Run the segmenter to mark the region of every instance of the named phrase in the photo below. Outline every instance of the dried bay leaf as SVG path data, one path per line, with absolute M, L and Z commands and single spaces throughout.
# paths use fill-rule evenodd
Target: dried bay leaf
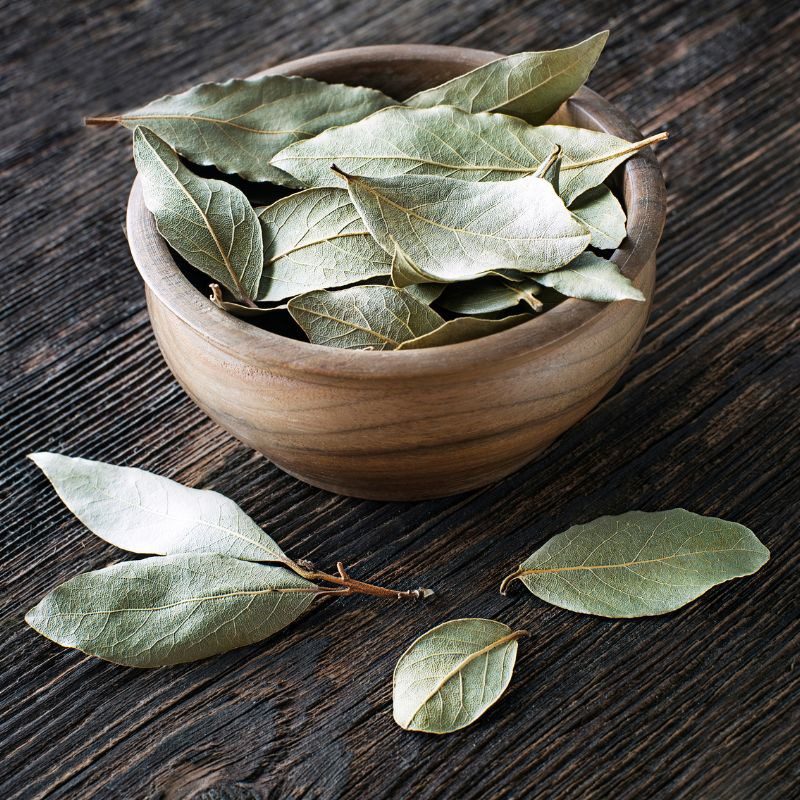
M 633 143 L 611 135 L 586 129 L 547 125 L 534 127 L 507 115 L 487 113 L 470 114 L 451 107 L 412 109 L 398 106 L 385 109 L 353 124 L 328 130 L 313 138 L 288 147 L 274 157 L 273 164 L 290 173 L 304 185 L 317 187 L 346 185 L 345 178 L 330 169 L 332 162 L 343 172 L 365 178 L 385 178 L 403 175 L 432 175 L 476 182 L 514 180 L 539 172 L 543 165 L 547 166 L 545 178 L 555 185 L 554 174 L 557 168 L 559 192 L 568 204 L 585 191 L 602 183 L 615 167 L 644 147 L 667 137 L 664 133 Z M 555 147 L 560 147 L 561 160 L 557 166 L 550 162 Z
M 216 554 L 191 555 L 182 554 L 123 563 L 76 576 L 55 589 L 26 615 L 26 622 L 41 634 L 59 644 L 119 664 L 137 667 L 159 667 L 203 658 L 263 640 L 295 621 L 311 604 L 318 587 L 282 567 L 257 564 Z
M 587 247 L 590 237 L 586 229 L 568 210 L 547 180 L 531 176 L 511 182 L 472 183 L 449 178 L 410 175 L 381 179 L 366 179 L 339 173 L 347 179 L 350 197 L 373 236 L 386 251 L 394 254 L 398 246 L 418 277 L 408 282 L 452 282 L 474 278 L 505 268 L 531 272 L 546 272 L 568 263 Z
M 211 294 L 209 298 L 220 309 L 232 315 L 242 319 L 251 321 L 262 320 L 266 318 L 274 312 L 288 310 L 286 305 L 267 307 L 252 307 L 233 302 L 225 299 L 220 286 L 217 284 L 211 284 L 210 287 Z
M 430 305 L 438 299 L 446 288 L 444 284 L 423 283 L 421 284 L 411 284 L 403 288 L 405 292 L 426 305 Z
M 368 285 L 333 291 L 315 291 L 291 299 L 288 304 L 290 314 L 305 332 L 312 343 L 349 349 L 394 350 L 403 342 L 433 331 L 444 323 L 443 318 L 430 308 L 401 289 L 376 285 Z
M 639 301 L 645 301 L 645 296 L 620 271 L 616 264 L 593 253 L 584 252 L 567 266 L 543 275 L 536 275 L 534 280 L 543 286 L 551 288 L 567 296 L 600 302 L 608 302 L 627 299 Z
M 223 285 L 242 301 L 253 300 L 257 291 L 263 268 L 263 247 L 261 229 L 256 215 L 244 194 L 224 181 L 200 178 L 183 165 L 170 147 L 149 130 L 139 127 L 134 131 L 134 159 L 142 181 L 145 204 L 155 218 L 158 230 L 171 246 L 192 265 Z
M 447 321 L 441 326 L 432 332 L 408 341 L 401 343 L 397 349 L 401 350 L 420 349 L 458 343 L 484 337 L 516 326 L 532 319 L 531 314 L 519 314 L 499 319 L 481 319 L 470 317 L 462 317 Z
M 129 128 L 147 127 L 193 163 L 215 167 L 223 172 L 237 174 L 250 181 L 266 181 L 288 185 L 297 185 L 288 175 L 270 164 L 271 157 L 292 142 L 311 137 L 334 125 L 347 125 L 395 102 L 374 89 L 325 83 L 308 78 L 268 75 L 257 78 L 202 84 L 180 94 L 165 96 L 140 108 L 115 117 L 91 118 L 86 122 L 97 124 L 117 123 Z
M 274 541 L 231 500 L 214 491 L 194 489 L 143 470 L 44 452 L 29 455 L 35 464 L 43 471 L 64 503 L 87 528 L 104 540 L 122 549 L 143 554 L 216 553 L 250 561 L 271 561 L 287 563 L 288 558 Z
M 517 640 L 527 634 L 523 631 L 514 631 L 506 625 L 492 620 L 472 618 L 452 620 L 435 627 L 417 639 L 400 658 L 394 670 L 393 683 L 393 716 L 398 725 L 404 729 L 440 734 L 452 732 L 472 723 L 500 698 L 510 682 L 517 654 Z
M 526 277 L 521 280 L 503 277 L 490 276 L 472 281 L 461 282 L 449 285 L 440 299 L 440 306 L 455 313 L 470 315 L 488 314 L 514 307 L 523 301 L 535 311 L 540 311 L 543 305 L 537 296 L 542 290 L 536 281 Z
M 659 133 L 636 142 L 630 142 L 606 133 L 582 128 L 560 125 L 545 125 L 535 128 L 538 135 L 561 147 L 563 156 L 559 177 L 559 193 L 567 205 L 571 206 L 574 200 L 590 189 L 603 183 L 616 167 L 645 147 L 668 138 L 668 133 Z
M 617 248 L 626 237 L 626 215 L 620 203 L 611 191 L 606 186 L 599 186 L 589 190 L 581 195 L 570 207 L 570 211 L 587 227 L 591 235 L 591 246 L 604 250 Z
M 306 190 L 290 195 L 265 208 L 256 209 L 262 228 L 264 247 L 264 268 L 257 297 L 261 301 L 276 301 L 314 290 L 347 285 L 390 273 L 392 259 L 374 240 L 345 190 L 332 188 Z
M 609 617 L 636 617 L 668 613 L 693 600 L 718 583 L 754 573 L 769 559 L 769 552 L 749 529 L 739 524 L 676 509 L 654 513 L 634 511 L 614 517 L 601 517 L 587 524 L 575 526 L 552 538 L 503 581 L 501 588 L 503 592 L 513 580 L 520 580 L 530 592 L 549 603 L 569 610 Z
M 440 105 L 452 105 L 471 113 L 486 111 L 500 111 L 523 119 L 532 124 L 539 124 L 545 121 L 584 83 L 595 64 L 608 38 L 608 31 L 603 31 L 571 47 L 549 51 L 521 53 L 498 59 L 437 86 L 420 92 L 405 101 L 408 106 L 422 108 Z

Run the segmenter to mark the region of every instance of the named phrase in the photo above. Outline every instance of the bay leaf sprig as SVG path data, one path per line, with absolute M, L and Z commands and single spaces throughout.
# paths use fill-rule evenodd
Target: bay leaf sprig
M 165 96 L 142 107 L 116 116 L 90 117 L 85 121 L 90 125 L 120 125 L 133 129 L 142 126 L 151 130 L 178 152 L 196 164 L 214 166 L 222 172 L 237 174 L 250 181 L 268 181 L 279 184 L 297 185 L 291 176 L 270 164 L 270 158 L 289 144 L 315 135 L 332 126 L 349 124 L 395 101 L 375 89 L 326 83 L 308 78 L 265 75 L 257 78 L 231 80 L 221 83 L 204 83 L 179 94 Z
M 631 511 L 619 516 L 604 516 L 584 525 L 577 525 L 553 537 L 503 580 L 500 589 L 504 595 L 512 582 L 518 580 L 533 594 L 549 603 L 573 611 L 610 617 L 637 617 L 669 613 L 695 599 L 719 583 L 756 572 L 769 559 L 769 551 L 749 529 L 737 523 L 699 515 L 680 508 L 664 512 Z
M 216 492 L 190 488 L 146 471 L 50 453 L 35 453 L 30 457 L 42 469 L 68 508 L 96 535 L 122 549 L 138 553 L 154 553 L 158 556 L 119 564 L 72 578 L 46 595 L 25 617 L 29 625 L 53 641 L 120 664 L 142 667 L 169 665 L 209 656 L 264 639 L 296 620 L 318 596 L 363 594 L 390 599 L 416 599 L 431 596 L 429 589 L 396 590 L 357 580 L 338 562 L 336 575 L 324 572 L 305 561 L 294 561 L 232 501 Z
M 398 725 L 407 730 L 439 734 L 449 733 L 471 724 L 500 698 L 508 686 L 514 669 L 519 639 L 528 635 L 526 631 L 514 630 L 501 622 L 485 619 L 470 618 L 451 620 L 433 628 L 414 641 L 397 662 L 393 677 L 393 716 Z

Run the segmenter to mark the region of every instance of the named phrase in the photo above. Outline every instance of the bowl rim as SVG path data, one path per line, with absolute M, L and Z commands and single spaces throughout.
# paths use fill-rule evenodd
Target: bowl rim
M 435 375 L 531 357 L 532 352 L 564 338 L 580 335 L 591 323 L 599 323 L 624 301 L 601 303 L 570 298 L 544 314 L 518 326 L 478 339 L 426 349 L 391 351 L 371 351 L 338 349 L 286 337 L 250 324 L 218 308 L 183 275 L 144 204 L 140 178 L 136 177 L 131 190 L 127 210 L 128 243 L 135 263 L 146 286 L 149 302 L 151 294 L 176 316 L 214 346 L 257 367 L 333 377 L 376 375 L 389 378 L 412 378 L 424 374 Z M 632 155 L 624 164 L 623 181 L 627 198 L 628 235 L 611 257 L 623 273 L 643 289 L 643 271 L 653 259 L 666 218 L 666 191 L 661 171 L 651 147 Z M 356 62 L 431 61 L 450 65 L 462 60 L 467 70 L 504 56 L 498 52 L 440 45 L 416 45 L 375 45 L 328 51 L 275 65 L 252 76 L 268 74 L 303 75 Z M 595 92 L 584 86 L 567 102 L 587 126 L 630 140 L 642 139 L 642 134 L 623 113 Z

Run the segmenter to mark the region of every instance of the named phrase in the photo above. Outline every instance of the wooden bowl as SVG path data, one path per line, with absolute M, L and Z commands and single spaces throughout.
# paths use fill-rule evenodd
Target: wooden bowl
M 153 330 L 167 364 L 188 394 L 214 421 L 292 475 L 328 491 L 369 499 L 416 500 L 455 494 L 494 482 L 526 464 L 591 410 L 612 387 L 626 367 L 646 325 L 655 280 L 655 253 L 665 219 L 665 187 L 656 159 L 649 150 L 627 160 L 620 185 L 628 215 L 628 236 L 612 258 L 645 294 L 648 302 L 623 301 L 605 304 L 570 299 L 528 323 L 482 339 L 425 350 L 385 352 L 349 351 L 315 345 L 274 334 L 227 315 L 195 288 L 181 272 L 144 205 L 138 178 L 130 195 L 127 219 L 129 246 L 144 281 Z M 500 57 L 497 53 L 445 46 L 401 45 L 363 47 L 324 53 L 280 65 L 267 72 L 307 76 L 326 81 L 372 86 L 400 99 Z M 585 88 L 559 110 L 555 121 L 605 131 L 631 141 L 642 136 L 626 117 L 598 95 Z

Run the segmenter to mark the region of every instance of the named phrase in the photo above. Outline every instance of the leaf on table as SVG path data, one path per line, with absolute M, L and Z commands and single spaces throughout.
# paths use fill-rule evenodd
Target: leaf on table
M 559 107 L 583 85 L 596 62 L 608 38 L 608 31 L 603 31 L 571 47 L 549 51 L 525 52 L 498 59 L 437 86 L 420 92 L 405 101 L 408 106 L 422 108 L 440 105 L 452 105 L 468 112 L 497 111 L 519 117 L 532 124 L 540 124 L 547 120 Z
M 416 299 L 403 290 L 388 286 L 368 285 L 333 291 L 316 291 L 293 298 L 288 304 L 291 315 L 305 332 L 311 343 L 349 349 L 394 350 L 403 342 L 434 330 L 443 324 L 444 320 L 426 304 Z
M 533 318 L 531 314 L 524 313 L 498 319 L 479 319 L 471 317 L 462 317 L 447 321 L 441 326 L 432 332 L 408 341 L 401 343 L 397 349 L 401 350 L 420 349 L 458 343 L 484 337 L 516 326 Z
M 676 509 L 664 512 L 632 511 L 616 517 L 605 516 L 586 524 L 574 526 L 549 540 L 502 583 L 501 591 L 518 578 L 533 594 L 549 603 L 569 610 L 609 617 L 636 617 L 668 613 L 695 599 L 718 583 L 754 573 L 769 559 L 769 552 L 749 529 L 739 524 Z
M 122 549 L 145 554 L 216 553 L 250 561 L 268 561 L 287 562 L 287 558 L 278 545 L 231 500 L 214 491 L 194 489 L 143 470 L 40 451 L 29 456 L 45 474 L 66 506 L 97 536 Z
M 622 274 L 616 264 L 593 253 L 587 252 L 579 256 L 567 266 L 544 275 L 536 275 L 534 280 L 543 286 L 551 288 L 566 296 L 600 302 L 608 302 L 627 299 L 641 301 L 646 299 L 642 292 L 633 285 L 629 279 Z
M 500 698 L 510 682 L 517 654 L 517 640 L 527 634 L 523 631 L 514 631 L 506 625 L 492 620 L 471 618 L 451 620 L 433 628 L 417 639 L 400 658 L 394 670 L 393 683 L 393 716 L 398 725 L 404 729 L 439 734 L 449 733 L 471 724 Z
M 456 283 L 448 286 L 440 299 L 440 306 L 455 313 L 470 315 L 479 315 L 493 313 L 517 306 L 520 302 L 524 302 L 535 311 L 541 311 L 543 304 L 537 296 L 542 290 L 537 282 L 527 277 L 520 280 L 492 275 L 476 280 Z
M 142 107 L 115 117 L 88 119 L 89 123 L 118 123 L 130 128 L 143 126 L 151 130 L 189 160 L 197 164 L 214 166 L 223 172 L 237 174 L 250 181 L 268 181 L 292 186 L 296 184 L 288 175 L 270 164 L 271 157 L 292 142 L 311 137 L 332 126 L 349 124 L 395 102 L 375 89 L 324 83 L 308 78 L 268 75 L 257 78 L 202 84 L 180 94 L 165 96 Z
M 597 186 L 584 193 L 570 206 L 570 210 L 587 228 L 591 235 L 591 246 L 605 250 L 616 249 L 626 237 L 626 215 L 621 205 L 610 189 L 604 186 Z
M 183 165 L 170 147 L 149 130 L 139 127 L 134 131 L 134 156 L 137 169 L 142 180 L 145 204 L 155 218 L 159 232 L 173 248 L 191 264 L 227 288 L 240 300 L 255 298 L 263 267 L 263 249 L 261 229 L 257 218 L 244 193 L 224 181 L 200 178 Z
M 191 555 L 182 554 L 122 563 L 74 577 L 52 591 L 26 615 L 26 622 L 41 634 L 59 644 L 119 664 L 137 667 L 159 667 L 200 659 L 263 640 L 292 623 L 311 605 L 318 587 L 282 567 L 257 564 L 216 554 Z
M 264 247 L 264 267 L 257 299 L 261 301 L 277 301 L 306 292 L 351 284 L 382 275 L 390 275 L 392 258 L 375 242 L 345 190 L 332 188 L 306 190 L 290 195 L 265 208 L 256 209 L 262 228 Z
M 407 282 L 454 282 L 478 277 L 506 267 L 528 272 L 546 272 L 568 263 L 586 248 L 590 238 L 587 229 L 572 215 L 547 181 L 531 176 L 511 182 L 470 183 L 454 179 L 428 176 L 405 176 L 367 179 L 342 174 L 347 180 L 351 199 L 374 237 L 387 252 L 394 254 L 398 246 L 417 277 Z

